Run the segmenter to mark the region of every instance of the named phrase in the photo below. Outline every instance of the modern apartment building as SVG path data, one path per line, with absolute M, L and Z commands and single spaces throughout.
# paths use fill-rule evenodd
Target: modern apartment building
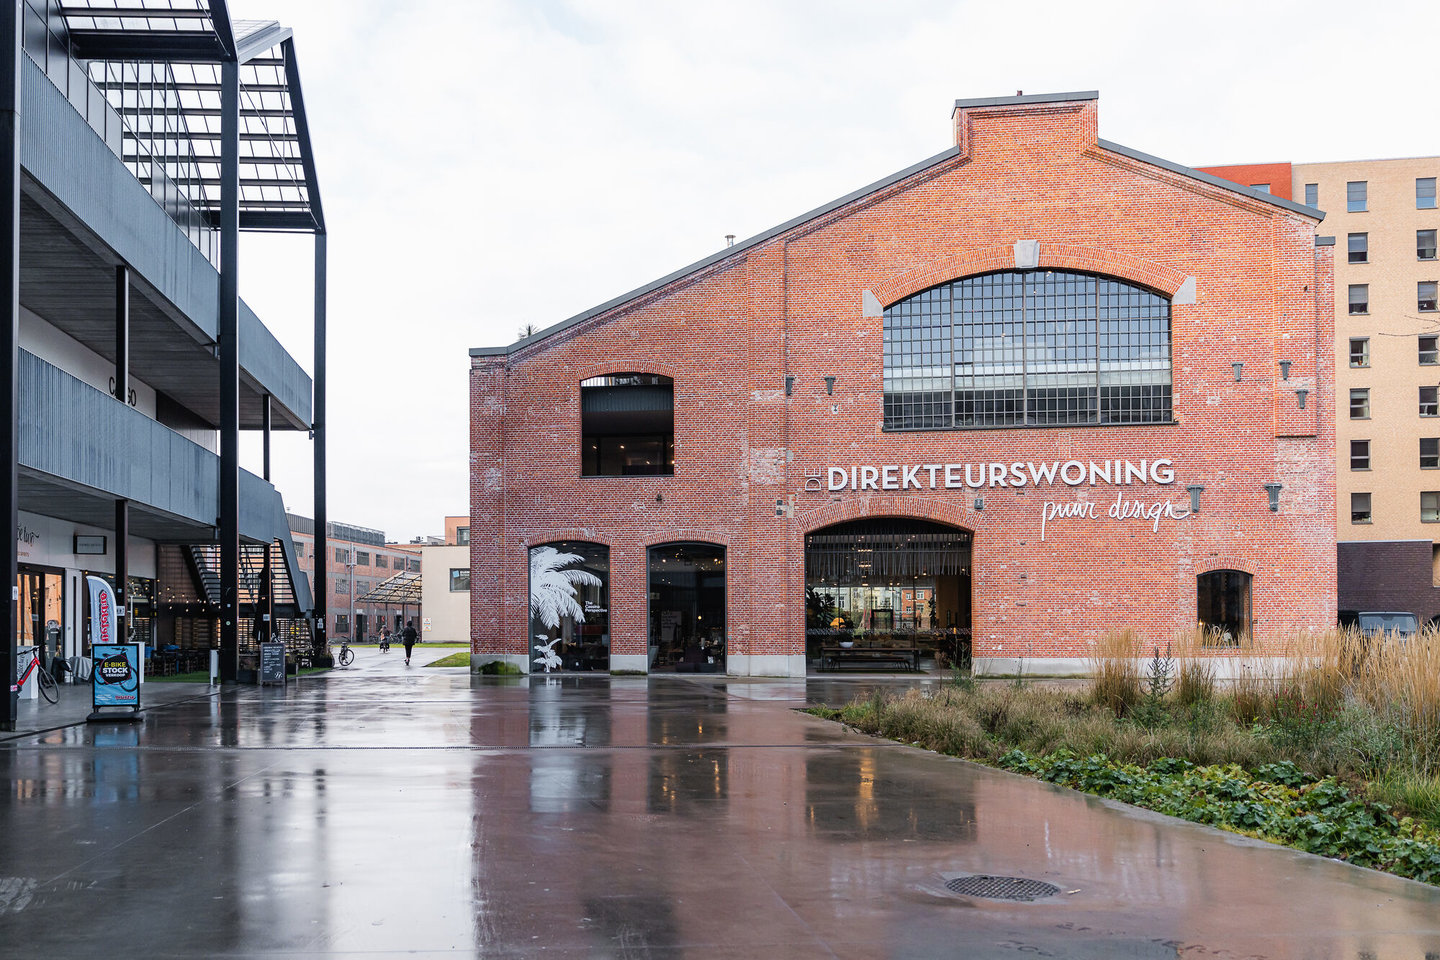
M 1341 610 L 1408 610 L 1423 619 L 1440 614 L 1440 442 L 1440 313 L 1437 308 L 1439 210 L 1436 203 L 1440 156 L 1305 164 L 1279 163 L 1203 168 L 1208 172 L 1326 211 L 1319 232 L 1334 239 L 1336 340 L 1338 605 Z
M 223 680 L 241 679 L 262 637 L 278 637 L 305 653 L 320 652 L 324 636 L 311 629 L 317 603 L 299 575 L 281 495 L 269 481 L 272 430 L 314 431 L 317 511 L 324 512 L 324 228 L 292 34 L 275 21 L 231 21 L 223 0 L 172 0 L 166 4 L 0 2 L 0 264 L 5 349 L 0 352 L 5 460 L 0 487 L 16 546 L 2 555 L 15 602 L 0 605 L 0 661 L 14 691 L 18 647 L 40 645 L 48 657 L 83 657 L 91 641 L 85 577 L 106 578 L 115 590 L 122 635 L 161 648 L 220 651 Z M 315 382 L 241 299 L 240 232 L 253 230 L 303 231 L 316 236 Z M 239 469 L 239 431 L 263 433 L 264 467 L 258 474 Z M 14 724 L 14 693 L 0 705 L 0 727 Z

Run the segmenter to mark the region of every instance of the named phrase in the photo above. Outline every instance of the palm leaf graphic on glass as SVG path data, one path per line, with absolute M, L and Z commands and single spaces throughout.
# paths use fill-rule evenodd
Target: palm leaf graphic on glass
M 532 549 L 530 557 L 530 615 L 548 630 L 559 627 L 563 618 L 568 616 L 581 623 L 585 618 L 583 606 L 576 600 L 577 586 L 602 586 L 600 578 L 584 570 L 563 568 L 582 562 L 584 558 L 580 554 L 560 552 L 549 546 Z

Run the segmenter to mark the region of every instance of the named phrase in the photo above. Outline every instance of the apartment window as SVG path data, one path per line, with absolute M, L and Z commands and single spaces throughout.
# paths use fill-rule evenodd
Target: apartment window
M 1368 263 L 1368 233 L 1350 233 L 1347 238 L 1348 258 L 1348 263 Z
M 1348 314 L 1353 315 L 1362 315 L 1368 313 L 1368 284 L 1350 284 L 1348 288 L 1349 305 Z
M 470 528 L 466 526 L 464 527 L 457 527 L 456 534 L 456 545 L 468 545 L 470 542 Z
M 1351 493 L 1351 524 L 1368 524 L 1372 522 L 1372 506 L 1370 493 Z
M 379 555 L 377 554 L 374 559 L 374 567 L 382 569 L 388 568 L 388 559 L 383 555 Z
M 1304 185 L 1304 204 L 1313 208 L 1318 208 L 1318 184 L 1314 183 L 1308 183 Z
M 336 617 L 336 634 L 348 634 L 350 630 L 349 615 L 345 614 L 338 614 Z
M 1417 284 L 1417 309 L 1421 312 L 1433 312 L 1437 310 L 1437 281 L 1422 281 Z
M 1421 522 L 1440 522 L 1440 491 L 1422 491 L 1420 495 L 1421 499 Z
M 469 568 L 451 568 L 449 572 L 450 574 L 450 592 L 468 592 L 470 589 L 470 572 Z
M 1369 338 L 1350 338 L 1348 352 L 1350 368 L 1365 368 L 1370 366 Z
M 410 558 L 408 561 L 408 570 L 412 572 L 421 572 L 421 560 L 414 558 Z
M 345 548 L 339 548 L 337 547 L 334 552 L 335 562 L 340 563 L 349 563 L 349 551 Z
M 1416 209 L 1436 209 L 1436 178 L 1416 178 Z
M 305 555 L 305 543 L 301 541 L 294 542 L 294 547 L 297 558 L 303 558 Z
M 1350 470 L 1370 470 L 1370 440 L 1350 440 Z
M 1350 389 L 1349 395 L 1351 419 L 1370 419 L 1370 392 L 1368 388 Z
M 1270 194 L 1271 192 L 1271 184 L 1267 183 L 1263 183 L 1259 184 L 1250 184 L 1251 188 L 1263 193 Z
M 1367 208 L 1368 181 L 1352 181 L 1347 183 L 1347 212 L 1365 212 Z
M 1435 260 L 1437 256 L 1437 232 L 1434 228 L 1425 230 L 1417 230 L 1417 260 Z
M 362 551 L 356 551 L 356 564 L 366 566 L 370 565 L 370 553 Z
M 1440 337 L 1432 335 L 1418 337 L 1418 361 L 1420 365 L 1435 365 L 1440 362 Z
M 1440 438 L 1419 438 L 1419 445 L 1420 451 L 1419 464 L 1421 469 L 1440 469 Z
M 349 578 L 333 578 L 333 592 L 338 595 L 349 595 L 351 588 Z
M 1420 386 L 1419 391 L 1419 415 L 1423 417 L 1434 417 L 1440 414 L 1440 389 L 1435 386 Z
M 1354 368 L 1366 368 L 1370 366 L 1369 338 L 1349 338 L 1349 367 Z

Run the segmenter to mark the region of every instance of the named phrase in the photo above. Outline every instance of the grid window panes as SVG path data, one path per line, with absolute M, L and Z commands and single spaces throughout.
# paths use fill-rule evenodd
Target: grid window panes
M 1435 386 L 1420 386 L 1419 391 L 1419 415 L 1423 417 L 1432 417 L 1440 415 L 1440 393 L 1440 389 Z
M 357 565 L 368 566 L 370 563 L 370 554 L 365 551 L 357 551 L 355 561 Z
M 1353 368 L 1365 368 L 1370 366 L 1369 338 L 1349 338 L 1349 366 Z
M 1368 198 L 1368 181 L 1352 181 L 1347 183 L 1347 212 L 1363 212 L 1367 210 Z
M 1420 495 L 1421 501 L 1421 522 L 1440 522 L 1440 491 L 1422 491 Z
M 1417 249 L 1417 260 L 1435 260 L 1437 256 L 1437 229 L 1423 229 L 1417 231 L 1416 237 Z
M 1440 469 L 1440 438 L 1419 438 L 1419 465 L 1421 469 Z
M 1349 390 L 1350 419 L 1370 419 L 1370 393 L 1368 388 L 1358 388 Z
M 1348 313 L 1352 315 L 1368 313 L 1369 302 L 1368 297 L 1368 284 L 1349 284 L 1348 289 Z
M 887 309 L 884 318 L 884 427 L 888 430 L 961 429 L 1016 425 L 1059 425 L 1109 423 L 1165 423 L 1171 421 L 1170 303 L 1166 298 L 1118 280 L 1069 271 L 999 272 L 960 280 L 923 291 Z
M 407 569 L 412 572 L 421 572 L 421 561 L 416 558 L 409 558 L 407 564 Z M 397 564 L 400 562 L 397 558 Z
M 1368 233 L 1351 233 L 1347 235 L 1348 263 L 1368 263 Z
M 1318 193 L 1318 184 L 1314 183 L 1308 183 L 1304 185 L 1304 201 L 1305 205 L 1315 208 L 1319 208 Z
M 1371 493 L 1351 493 L 1351 522 L 1357 524 L 1372 522 L 1372 514 Z
M 374 559 L 374 566 L 377 568 L 388 568 L 388 560 L 386 556 L 377 554 Z
M 1436 209 L 1436 178 L 1416 178 L 1416 209 Z
M 1440 337 L 1433 335 L 1427 335 L 1418 337 L 1418 361 L 1420 365 L 1435 365 L 1440 362 Z
M 1350 470 L 1370 470 L 1370 440 L 1350 440 Z
M 336 548 L 334 554 L 335 558 L 335 562 L 342 563 L 347 563 L 349 560 L 349 553 L 347 548 L 340 547 L 342 548 Z
M 1417 284 L 1417 310 L 1423 312 L 1432 312 L 1437 310 L 1437 281 L 1422 281 Z

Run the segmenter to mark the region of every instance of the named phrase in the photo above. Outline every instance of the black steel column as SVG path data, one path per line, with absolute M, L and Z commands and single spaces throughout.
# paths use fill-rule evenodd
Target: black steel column
M 0 415 L 0 448 L 7 462 L 0 466 L 0 509 L 5 510 L 7 544 L 0 570 L 0 590 L 4 590 L 0 623 L 0 674 L 5 678 L 6 692 L 0 698 L 0 728 L 13 731 L 18 710 L 16 649 L 18 637 L 18 549 L 15 538 L 18 522 L 18 462 L 19 238 L 20 159 L 19 155 L 22 0 L 0 0 L 0 331 L 0 405 L 5 408 Z
M 314 505 L 314 570 L 313 597 L 316 631 L 314 642 L 317 653 L 323 653 L 328 642 L 326 626 L 328 614 L 328 570 L 329 558 L 326 495 L 326 298 L 326 234 L 319 230 L 315 235 L 314 307 L 314 392 L 313 401 Z
M 127 265 L 121 264 L 116 266 L 115 313 L 115 381 L 114 396 L 123 403 L 129 403 L 130 308 L 129 291 L 129 277 L 130 271 Z
M 238 680 L 239 636 L 238 630 L 239 540 L 238 520 L 239 454 L 239 374 L 238 349 L 239 303 L 238 293 L 239 187 L 238 181 L 239 123 L 239 66 L 236 60 L 222 61 L 220 207 L 221 256 L 219 322 L 220 356 L 219 378 L 220 396 L 220 500 L 219 531 L 221 554 L 221 606 L 220 677 L 224 683 Z
M 121 612 L 117 618 L 117 632 L 115 642 L 124 643 L 130 641 L 127 625 L 131 618 L 128 606 L 128 500 L 120 499 L 115 502 L 115 521 L 114 525 L 115 547 L 115 561 L 116 605 Z
M 262 399 L 263 477 L 267 482 L 271 480 L 271 441 L 272 419 L 272 397 L 267 392 Z

